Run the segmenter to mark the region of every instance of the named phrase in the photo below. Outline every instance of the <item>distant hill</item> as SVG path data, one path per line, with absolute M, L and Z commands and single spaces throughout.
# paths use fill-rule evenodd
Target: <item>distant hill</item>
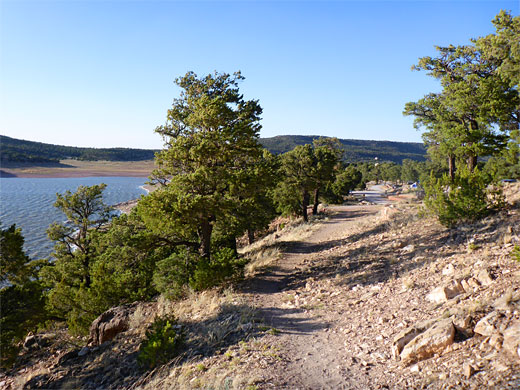
M 426 149 L 422 143 L 383 141 L 355 140 L 343 139 L 339 139 L 345 151 L 345 160 L 348 162 L 355 162 L 372 160 L 376 157 L 381 161 L 389 161 L 401 163 L 403 159 L 410 159 L 423 162 L 426 158 Z M 291 150 L 298 145 L 302 145 L 312 143 L 313 139 L 321 138 L 318 136 L 311 136 L 286 135 L 260 139 L 261 144 L 274 154 L 284 153 Z
M 37 142 L 22 140 L 0 135 L 0 160 L 3 162 L 15 162 L 54 163 L 64 159 L 73 159 L 94 161 L 98 160 L 117 161 L 135 161 L 150 160 L 154 158 L 154 154 L 157 150 L 141 149 L 119 148 L 86 148 L 57 145 Z
M 0 135 L 0 162 L 22 162 L 45 163 L 55 163 L 60 160 L 69 159 L 87 160 L 94 161 L 98 160 L 119 161 L 133 161 L 152 160 L 157 150 L 122 148 L 84 148 L 58 145 L 22 140 Z M 376 157 L 381 161 L 390 161 L 401 163 L 403 159 L 422 161 L 426 159 L 426 149 L 422 143 L 412 143 L 385 141 L 351 140 L 339 139 L 345 150 L 345 160 L 349 162 L 367 161 L 372 160 Z M 274 154 L 280 154 L 291 150 L 298 145 L 311 144 L 313 140 L 321 136 L 309 136 L 285 135 L 260 139 L 261 144 Z

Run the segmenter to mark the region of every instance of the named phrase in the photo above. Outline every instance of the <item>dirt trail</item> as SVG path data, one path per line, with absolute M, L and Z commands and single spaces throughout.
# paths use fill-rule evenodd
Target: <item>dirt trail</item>
M 344 244 L 345 231 L 355 222 L 379 212 L 380 206 L 337 206 L 332 209 L 334 214 L 320 228 L 304 241 L 288 242 L 284 250 L 284 256 L 276 265 L 253 279 L 246 289 L 267 325 L 272 327 L 277 336 L 277 343 L 281 362 L 266 383 L 274 388 L 307 389 L 349 389 L 357 387 L 349 378 L 350 374 L 347 370 L 347 356 L 345 351 L 344 336 L 332 331 L 334 317 L 342 314 L 330 312 L 326 315 L 310 310 L 293 307 L 287 302 L 287 298 L 295 288 L 301 288 L 313 273 L 309 268 L 314 259 L 320 259 L 321 265 L 329 256 L 325 252 Z

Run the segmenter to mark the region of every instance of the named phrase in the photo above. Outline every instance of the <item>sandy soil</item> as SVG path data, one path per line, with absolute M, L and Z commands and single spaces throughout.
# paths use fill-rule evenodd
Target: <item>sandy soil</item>
M 146 161 L 131 161 L 127 162 L 111 161 L 90 161 L 68 160 L 63 160 L 56 164 L 40 164 L 18 163 L 3 164 L 0 167 L 0 177 L 39 178 L 58 178 L 81 177 L 100 177 L 115 176 L 138 177 L 148 177 L 154 168 L 154 163 L 152 160 Z

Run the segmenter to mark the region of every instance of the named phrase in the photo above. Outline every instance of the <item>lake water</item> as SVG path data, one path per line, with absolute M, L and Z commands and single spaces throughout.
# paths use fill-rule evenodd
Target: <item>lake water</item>
M 0 178 L 0 219 L 3 230 L 14 223 L 20 228 L 25 239 L 25 246 L 26 254 L 33 259 L 48 257 L 52 251 L 53 243 L 47 239 L 46 230 L 52 222 L 63 222 L 67 219 L 64 214 L 53 206 L 56 199 L 56 193 L 63 193 L 68 190 L 73 192 L 81 185 L 90 186 L 103 183 L 108 184 L 103 193 L 103 199 L 105 203 L 111 205 L 138 198 L 147 192 L 140 187 L 146 182 L 147 178 L 119 177 L 88 177 L 86 178 Z

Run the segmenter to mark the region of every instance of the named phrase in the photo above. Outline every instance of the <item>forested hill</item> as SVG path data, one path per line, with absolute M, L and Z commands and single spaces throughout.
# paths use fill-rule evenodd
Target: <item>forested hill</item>
M 0 135 L 0 154 L 2 162 L 57 162 L 64 159 L 92 160 L 127 161 L 135 161 L 150 160 L 154 158 L 154 154 L 157 150 L 122 148 L 88 148 L 65 146 L 15 139 L 6 136 Z
M 422 143 L 382 141 L 339 139 L 340 142 L 345 150 L 345 160 L 349 162 L 353 162 L 373 160 L 376 156 L 380 161 L 389 161 L 401 163 L 403 159 L 410 159 L 420 161 L 426 160 L 426 149 Z M 276 154 L 284 153 L 291 150 L 296 146 L 312 143 L 313 139 L 320 138 L 320 136 L 311 136 L 285 135 L 259 139 L 264 147 Z
M 32 162 L 36 163 L 49 162 L 57 162 L 64 159 L 124 161 L 131 161 L 152 160 L 157 150 L 122 148 L 86 148 L 57 145 L 16 139 L 0 135 L 0 156 L 2 162 Z M 426 151 L 422 143 L 412 143 L 385 141 L 351 140 L 339 139 L 346 152 L 345 159 L 350 162 L 373 160 L 376 156 L 380 161 L 392 161 L 400 164 L 404 158 L 421 161 L 426 158 Z M 319 136 L 286 135 L 260 139 L 261 144 L 274 154 L 284 153 L 291 150 L 296 146 L 310 143 Z

